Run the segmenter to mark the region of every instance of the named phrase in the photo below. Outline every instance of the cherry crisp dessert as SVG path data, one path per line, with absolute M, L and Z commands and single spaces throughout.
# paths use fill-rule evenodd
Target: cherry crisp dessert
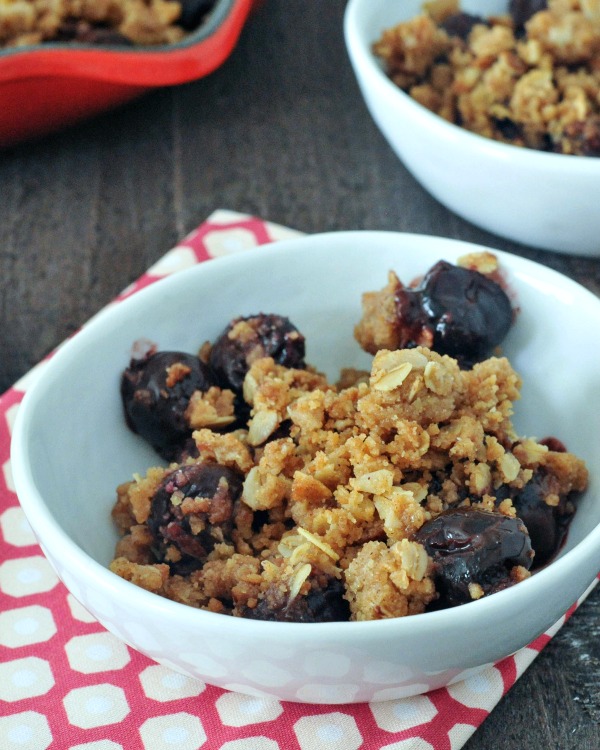
M 216 0 L 0 0 L 0 47 L 19 47 L 51 42 L 66 43 L 70 42 L 93 45 L 157 45 L 177 42 L 201 25 L 215 4 Z
M 127 425 L 164 460 L 118 487 L 112 514 L 121 534 L 110 570 L 150 592 L 200 609 L 245 618 L 294 622 L 357 621 L 401 617 L 468 603 L 523 581 L 556 555 L 587 479 L 586 465 L 554 436 L 539 440 L 516 435 L 511 419 L 522 381 L 498 348 L 516 318 L 494 255 L 485 252 L 463 257 L 456 265 L 441 260 L 408 287 L 391 271 L 385 288 L 363 295 L 363 315 L 355 330 L 355 339 L 373 358 L 370 372 L 345 369 L 335 385 L 305 361 L 305 338 L 286 316 L 261 313 L 231 320 L 217 339 L 203 344 L 197 354 L 151 349 L 135 356 L 121 376 L 121 396 Z
M 421 14 L 384 31 L 374 48 L 391 80 L 418 102 L 449 121 L 477 134 L 514 145 L 563 154 L 598 157 L 600 153 L 600 0 L 509 0 L 506 14 L 488 18 L 461 11 L 459 0 L 431 0 L 424 3 Z

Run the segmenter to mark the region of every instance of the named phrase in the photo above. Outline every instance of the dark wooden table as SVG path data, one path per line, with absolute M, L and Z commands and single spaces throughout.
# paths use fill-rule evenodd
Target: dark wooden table
M 439 234 L 489 245 L 548 264 L 600 294 L 600 261 L 531 250 L 488 234 L 454 216 L 424 192 L 394 156 L 370 118 L 360 96 L 345 51 L 342 32 L 343 0 L 269 0 L 251 20 L 231 58 L 210 77 L 181 87 L 157 91 L 119 109 L 44 140 L 0 153 L 0 387 L 3 391 L 216 208 L 222 207 L 255 214 L 306 232 L 345 229 L 382 229 Z M 465 746 L 467 750 L 549 750 L 586 750 L 600 747 L 600 594 L 599 586 Z

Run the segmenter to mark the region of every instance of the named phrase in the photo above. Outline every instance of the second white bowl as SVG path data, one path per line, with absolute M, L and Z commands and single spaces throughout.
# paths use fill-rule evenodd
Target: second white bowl
M 371 115 L 392 148 L 408 169 L 427 191 L 453 212 L 476 225 L 499 236 L 538 248 L 572 254 L 594 256 L 600 255 L 600 211 L 597 204 L 600 191 L 600 158 L 545 153 L 496 142 L 469 132 L 429 111 L 405 93 L 388 78 L 371 48 L 384 29 L 415 16 L 422 10 L 422 0 L 349 0 L 345 16 L 345 36 L 348 53 L 361 90 Z M 463 0 L 462 9 L 480 15 L 507 12 L 507 0 Z

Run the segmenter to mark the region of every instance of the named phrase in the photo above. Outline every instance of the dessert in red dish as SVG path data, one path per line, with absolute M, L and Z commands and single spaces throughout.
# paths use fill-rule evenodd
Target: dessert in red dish
M 173 41 L 169 43 L 137 43 L 130 38 L 122 39 L 123 31 L 97 27 L 73 24 L 63 26 L 62 40 L 48 40 L 22 46 L 0 46 L 0 149 L 46 134 L 130 100 L 153 88 L 184 83 L 207 75 L 219 67 L 233 51 L 247 18 L 258 0 L 216 0 L 207 12 L 196 17 L 199 25 L 195 30 L 174 26 Z

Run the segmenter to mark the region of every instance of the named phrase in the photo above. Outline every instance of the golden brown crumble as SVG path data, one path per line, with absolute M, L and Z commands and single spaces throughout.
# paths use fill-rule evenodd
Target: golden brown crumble
M 0 46 L 15 47 L 56 40 L 70 40 L 97 43 L 103 39 L 94 33 L 95 29 L 109 30 L 115 37 L 105 36 L 104 41 L 110 43 L 127 42 L 144 45 L 168 44 L 180 40 L 187 31 L 177 22 L 181 19 L 183 3 L 176 0 L 0 0 Z
M 373 50 L 382 60 L 391 79 L 418 102 L 446 119 L 480 135 L 511 144 L 566 154 L 600 156 L 600 7 L 591 0 L 548 0 L 547 7 L 532 15 L 522 28 L 510 15 L 478 20 L 466 36 L 448 32 L 443 24 L 460 11 L 458 0 L 435 0 L 424 5 L 423 13 L 384 31 Z
M 276 611 L 279 619 L 305 620 L 307 600 L 337 586 L 348 605 L 351 620 L 368 620 L 422 613 L 438 597 L 429 556 L 413 536 L 424 524 L 448 509 L 471 506 L 515 517 L 510 492 L 525 486 L 542 469 L 551 487 L 546 502 L 585 488 L 588 476 L 583 462 L 572 454 L 553 450 L 533 438 L 519 438 L 512 425 L 513 404 L 519 397 L 520 379 L 505 358 L 493 357 L 462 371 L 455 360 L 422 347 L 404 350 L 381 349 L 375 354 L 369 376 L 349 376 L 346 386 L 333 386 L 318 372 L 281 367 L 270 358 L 256 359 L 245 378 L 244 394 L 251 411 L 248 428 L 221 434 L 202 426 L 193 435 L 199 454 L 185 463 L 217 463 L 235 470 L 243 477 L 243 488 L 230 539 L 223 538 L 208 554 L 203 566 L 186 573 L 171 573 L 170 564 L 182 557 L 173 547 L 159 564 L 153 556 L 153 541 L 147 525 L 154 493 L 175 466 L 152 468 L 119 487 L 113 517 L 122 534 L 110 569 L 123 578 L 165 597 L 203 609 L 238 616 L 262 616 Z M 173 496 L 193 528 L 201 531 L 206 525 L 206 499 Z M 517 564 L 508 573 L 514 583 L 530 574 Z M 476 581 L 469 586 L 469 596 L 475 600 L 486 593 Z M 288 431 L 282 436 L 275 434 L 283 425 Z

